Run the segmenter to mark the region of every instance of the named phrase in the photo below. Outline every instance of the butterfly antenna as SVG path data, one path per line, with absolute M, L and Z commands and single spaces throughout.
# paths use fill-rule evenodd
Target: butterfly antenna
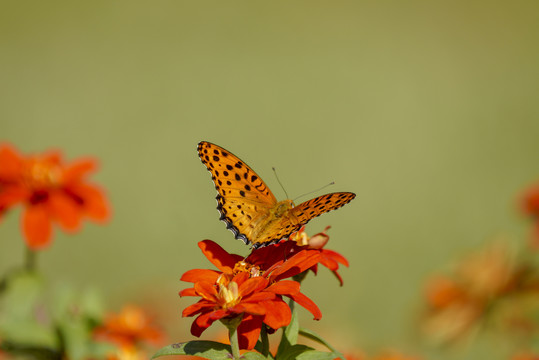
M 287 194 L 286 190 L 280 180 L 277 174 L 276 168 L 274 167 L 272 167 L 272 169 L 278 182 L 283 190 L 285 194 L 287 199 L 289 198 L 288 194 Z
M 295 201 L 300 198 L 304 196 L 308 195 L 312 193 L 320 191 L 327 187 L 335 184 L 335 182 L 333 181 L 315 190 L 311 191 L 310 191 L 299 196 L 292 200 Z

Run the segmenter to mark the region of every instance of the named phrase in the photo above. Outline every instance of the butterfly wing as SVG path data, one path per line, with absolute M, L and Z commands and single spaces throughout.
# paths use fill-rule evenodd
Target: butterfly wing
M 340 208 L 354 199 L 356 195 L 350 192 L 337 192 L 320 196 L 302 203 L 292 209 L 291 212 L 299 222 L 299 227 L 305 224 L 312 219 L 324 213 Z
M 203 141 L 198 144 L 198 153 L 201 160 L 210 172 L 217 191 L 218 210 L 221 214 L 220 219 L 226 223 L 227 228 L 233 232 L 235 238 L 243 240 L 246 244 L 252 242 L 254 232 L 256 227 L 276 203 L 276 199 L 262 179 L 246 164 L 236 156 L 227 150 L 214 144 Z
M 297 206 L 290 209 L 289 215 L 278 218 L 275 222 L 268 222 L 266 230 L 262 236 L 257 237 L 253 247 L 256 248 L 266 246 L 278 242 L 283 239 L 288 239 L 291 234 L 297 231 L 304 225 L 312 219 L 326 212 L 340 208 L 355 198 L 356 194 L 348 192 L 338 192 L 324 195 L 302 203 Z

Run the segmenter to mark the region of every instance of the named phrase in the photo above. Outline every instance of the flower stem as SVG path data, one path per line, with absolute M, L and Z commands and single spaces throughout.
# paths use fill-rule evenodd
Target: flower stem
M 36 268 L 37 257 L 37 253 L 29 248 L 27 247 L 26 246 L 25 258 L 24 269 L 28 272 L 34 272 Z
M 240 360 L 239 344 L 237 332 L 237 328 L 241 322 L 242 318 L 242 315 L 233 318 L 221 319 L 221 321 L 227 328 L 229 332 L 229 337 L 232 354 L 234 360 Z
M 261 330 L 261 335 L 260 333 L 262 346 L 261 353 L 266 357 L 268 357 L 269 353 L 269 339 L 267 331 L 266 325 L 263 324 Z
M 232 353 L 233 359 L 238 360 L 240 359 L 239 347 L 239 343 L 237 333 L 237 327 L 233 328 L 229 328 L 229 338 L 232 351 Z

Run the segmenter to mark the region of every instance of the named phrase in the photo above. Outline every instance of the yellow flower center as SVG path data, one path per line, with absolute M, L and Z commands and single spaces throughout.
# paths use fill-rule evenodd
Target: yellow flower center
M 219 292 L 218 296 L 221 301 L 221 306 L 225 309 L 229 308 L 234 306 L 240 302 L 241 298 L 239 295 L 238 283 L 231 281 L 227 285 L 221 284 L 219 286 Z
M 35 189 L 55 187 L 61 185 L 62 179 L 62 170 L 60 166 L 50 161 L 46 161 L 35 159 L 31 159 L 26 164 L 24 174 L 24 180 L 28 186 Z
M 234 274 L 237 274 L 241 272 L 246 272 L 250 274 L 250 277 L 256 277 L 261 276 L 263 272 L 262 272 L 258 266 L 247 263 L 249 262 L 244 261 L 240 261 L 235 264 L 233 271 Z

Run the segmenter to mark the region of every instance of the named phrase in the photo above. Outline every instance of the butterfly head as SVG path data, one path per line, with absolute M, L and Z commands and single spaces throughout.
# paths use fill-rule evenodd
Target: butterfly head
M 277 203 L 274 208 L 274 214 L 277 218 L 282 216 L 295 206 L 295 205 L 292 200 L 288 199 L 287 199 Z

